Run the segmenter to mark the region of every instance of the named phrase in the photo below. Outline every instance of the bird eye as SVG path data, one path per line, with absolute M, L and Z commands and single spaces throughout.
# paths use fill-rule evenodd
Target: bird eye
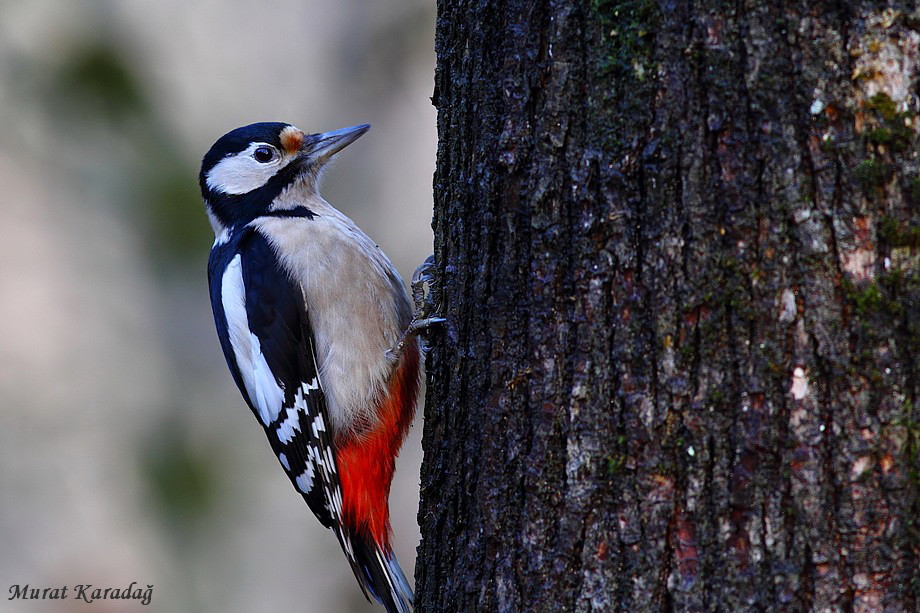
M 273 149 L 267 146 L 260 146 L 253 152 L 253 156 L 255 160 L 261 163 L 267 163 L 273 160 L 275 156 Z

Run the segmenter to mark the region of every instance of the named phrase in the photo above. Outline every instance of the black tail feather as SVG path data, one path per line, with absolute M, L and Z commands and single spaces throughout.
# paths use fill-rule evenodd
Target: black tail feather
M 368 600 L 372 597 L 384 606 L 388 613 L 411 613 L 413 609 L 413 593 L 393 551 L 389 547 L 381 548 L 368 535 L 350 533 L 347 539 L 352 549 L 353 557 L 347 555 L 357 579 Z

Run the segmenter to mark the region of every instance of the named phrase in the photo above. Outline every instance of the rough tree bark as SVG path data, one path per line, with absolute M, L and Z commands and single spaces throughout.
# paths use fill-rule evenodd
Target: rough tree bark
M 833 2 L 756 2 L 440 0 L 437 30 L 436 104 L 440 139 L 435 187 L 435 246 L 447 327 L 434 337 L 429 359 L 416 600 L 420 611 L 857 610 L 916 611 L 920 594 L 918 360 L 920 356 L 920 185 L 918 83 L 920 15 L 912 6 Z

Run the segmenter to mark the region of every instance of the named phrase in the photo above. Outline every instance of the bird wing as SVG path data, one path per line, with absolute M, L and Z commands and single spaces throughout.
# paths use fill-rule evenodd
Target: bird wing
M 272 448 L 295 487 L 324 526 L 334 528 L 344 550 L 353 559 L 349 539 L 341 531 L 342 496 L 332 432 L 314 353 L 312 333 L 302 291 L 292 283 L 267 240 L 256 231 L 249 229 L 234 241 L 213 248 L 209 265 L 212 303 L 222 347 L 234 378 L 244 397 L 265 430 Z

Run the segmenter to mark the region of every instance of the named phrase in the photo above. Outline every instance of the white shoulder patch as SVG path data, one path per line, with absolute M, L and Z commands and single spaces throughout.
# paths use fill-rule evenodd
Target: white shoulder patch
M 249 398 L 257 410 L 261 420 L 266 426 L 277 419 L 282 407 L 284 396 L 283 389 L 279 386 L 262 353 L 258 337 L 250 331 L 245 305 L 245 290 L 242 276 L 241 257 L 238 253 L 229 264 L 222 277 L 221 298 L 227 323 L 231 346 Z

